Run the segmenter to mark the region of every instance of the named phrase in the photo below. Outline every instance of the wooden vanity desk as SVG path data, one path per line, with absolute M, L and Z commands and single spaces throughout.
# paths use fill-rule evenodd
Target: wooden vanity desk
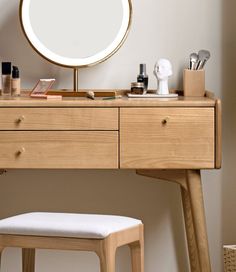
M 221 105 L 219 100 L 212 98 L 208 92 L 208 97 L 180 97 L 176 99 L 129 99 L 125 97 L 114 100 L 103 100 L 99 98 L 92 100 L 85 98 L 63 98 L 63 100 L 49 101 L 24 97 L 12 99 L 0 99 L 0 168 L 5 169 L 135 169 L 138 174 L 154 178 L 176 182 L 180 185 L 181 190 L 191 271 L 202 272 L 211 272 L 204 210 L 200 170 L 221 168 Z

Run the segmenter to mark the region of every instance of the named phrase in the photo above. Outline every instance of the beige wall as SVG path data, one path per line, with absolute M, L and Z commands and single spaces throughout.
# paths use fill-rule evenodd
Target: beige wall
M 211 50 L 212 57 L 207 66 L 207 88 L 215 91 L 216 95 L 223 98 L 224 116 L 223 136 L 224 136 L 223 154 L 224 160 L 223 171 L 203 171 L 203 180 L 211 259 L 214 272 L 221 272 L 221 248 L 223 243 L 236 243 L 235 199 L 236 185 L 234 181 L 235 169 L 235 154 L 236 114 L 234 85 L 236 61 L 236 18 L 235 14 L 236 4 L 235 0 L 184 0 L 180 1 L 172 0 L 159 1 L 155 0 L 134 1 L 134 18 L 131 32 L 126 43 L 113 58 L 100 65 L 80 72 L 80 87 L 93 88 L 128 88 L 131 81 L 135 80 L 140 62 L 147 62 L 150 79 L 150 87 L 155 88 L 156 84 L 152 72 L 155 61 L 161 57 L 169 58 L 173 64 L 175 73 L 170 82 L 171 87 L 182 87 L 182 70 L 188 63 L 188 54 L 203 48 Z M 151 179 L 136 176 L 133 171 L 11 171 L 0 178 L 0 218 L 27 211 L 53 211 L 109 213 L 127 215 L 141 218 L 145 222 L 146 272 L 183 272 L 188 271 L 179 188 L 175 185 L 163 182 L 159 183 Z M 20 66 L 23 87 L 31 88 L 38 78 L 53 77 L 57 78 L 57 87 L 70 87 L 72 78 L 71 71 L 53 65 L 45 61 L 34 52 L 26 41 L 21 32 L 18 20 L 18 0 L 0 0 L 0 61 L 9 60 Z M 38 271 L 81 271 L 98 271 L 96 257 L 86 254 L 39 251 Z M 17 266 L 20 262 L 19 251 L 11 249 L 4 252 L 3 271 L 14 272 L 21 271 Z M 118 271 L 126 272 L 130 271 L 128 252 L 125 247 L 118 254 Z

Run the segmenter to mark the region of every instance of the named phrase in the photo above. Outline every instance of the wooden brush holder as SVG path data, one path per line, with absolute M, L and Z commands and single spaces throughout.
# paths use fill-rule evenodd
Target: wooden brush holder
M 185 69 L 183 73 L 184 95 L 185 96 L 193 96 L 198 97 L 205 96 L 205 70 L 193 70 Z

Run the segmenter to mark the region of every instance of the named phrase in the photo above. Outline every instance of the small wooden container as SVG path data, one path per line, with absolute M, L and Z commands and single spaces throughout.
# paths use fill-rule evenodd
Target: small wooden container
M 193 70 L 185 69 L 183 73 L 184 94 L 184 96 L 194 96 L 196 97 L 205 96 L 205 70 Z

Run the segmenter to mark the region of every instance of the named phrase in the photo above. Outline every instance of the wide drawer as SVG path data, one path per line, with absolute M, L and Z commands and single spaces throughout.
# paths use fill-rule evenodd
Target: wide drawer
M 107 131 L 105 132 L 99 131 L 19 131 L 0 131 L 0 168 L 38 168 L 47 169 L 51 168 L 70 169 L 78 168 L 83 169 L 91 168 L 96 169 L 111 169 L 118 168 L 118 132 L 112 131 Z
M 0 108 L 0 130 L 118 130 L 118 108 Z
M 120 125 L 120 162 L 121 168 L 137 168 L 150 169 L 154 168 L 173 169 L 181 169 L 214 168 L 215 162 L 215 141 L 214 137 L 215 131 L 214 108 L 121 108 Z

